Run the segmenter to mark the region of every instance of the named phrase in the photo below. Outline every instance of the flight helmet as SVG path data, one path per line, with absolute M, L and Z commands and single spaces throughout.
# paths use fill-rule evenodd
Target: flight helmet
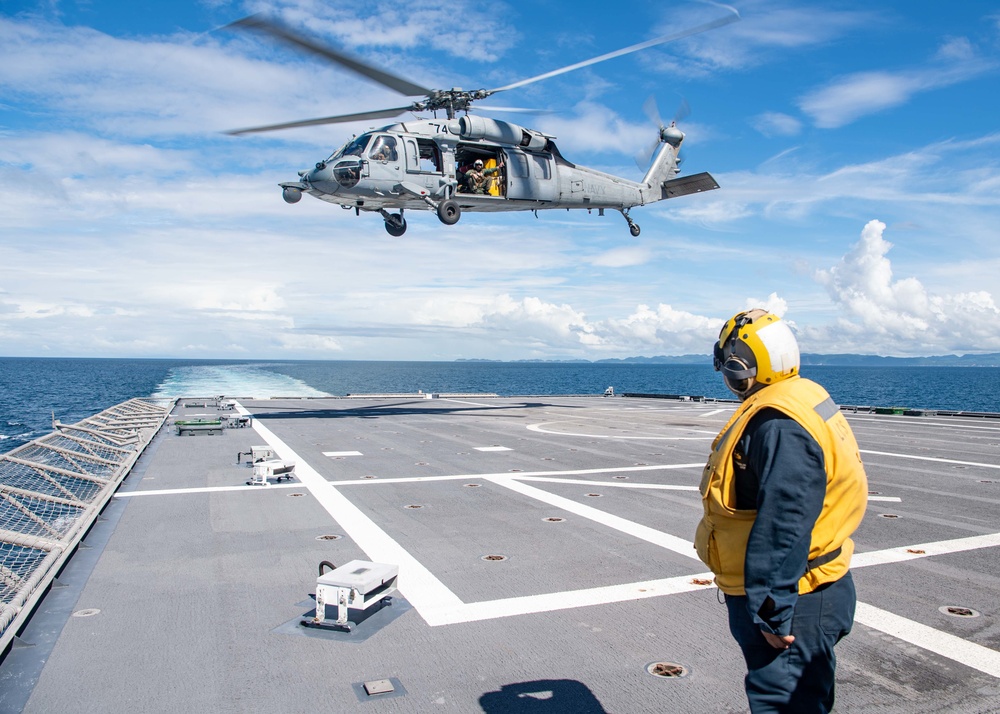
M 777 316 L 761 308 L 739 313 L 725 323 L 714 349 L 714 368 L 722 373 L 727 387 L 741 399 L 745 399 L 756 390 L 798 374 L 800 365 L 800 355 L 796 339 L 788 325 Z
M 483 160 L 478 159 L 474 161 L 474 168 L 479 169 L 483 168 L 484 164 Z

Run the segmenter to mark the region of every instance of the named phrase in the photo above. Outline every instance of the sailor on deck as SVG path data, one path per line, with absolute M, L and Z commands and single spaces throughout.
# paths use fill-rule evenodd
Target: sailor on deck
M 745 686 L 752 713 L 777 712 L 800 714 L 825 713 L 833 708 L 836 659 L 833 646 L 851 631 L 857 597 L 849 568 L 854 545 L 850 537 L 863 517 L 867 502 L 867 482 L 855 437 L 840 410 L 821 386 L 799 376 L 799 350 L 793 333 L 779 317 L 760 309 L 737 314 L 724 325 L 715 348 L 715 369 L 722 372 L 728 388 L 743 402 L 716 438 L 700 486 L 705 511 L 694 540 L 700 558 L 711 568 L 728 607 L 730 630 L 742 650 L 748 670 Z

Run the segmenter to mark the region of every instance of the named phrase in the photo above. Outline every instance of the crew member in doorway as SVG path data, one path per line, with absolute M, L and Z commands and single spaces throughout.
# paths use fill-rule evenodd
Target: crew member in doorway
M 745 687 L 752 713 L 809 714 L 830 712 L 834 703 L 836 657 L 833 648 L 852 629 L 856 600 L 855 588 L 849 568 L 854 545 L 850 537 L 861 521 L 867 504 L 867 482 L 855 436 L 839 408 L 821 386 L 799 376 L 799 349 L 792 331 L 777 315 L 759 309 L 738 313 L 723 326 L 715 350 L 714 366 L 742 403 L 714 441 L 700 486 L 705 511 L 694 540 L 698 555 L 715 573 L 715 582 L 726 598 L 730 631 L 742 650 L 747 667 Z
M 475 160 L 471 169 L 466 172 L 466 184 L 468 193 L 483 194 L 487 193 L 492 186 L 495 180 L 494 175 L 500 171 L 501 166 L 484 169 L 484 162 L 479 159 Z

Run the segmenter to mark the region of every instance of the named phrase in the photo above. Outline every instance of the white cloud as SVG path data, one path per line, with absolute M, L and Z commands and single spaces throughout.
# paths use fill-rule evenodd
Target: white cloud
M 872 220 L 864 228 L 860 239 L 836 266 L 816 272 L 816 280 L 825 287 L 834 302 L 843 311 L 836 326 L 827 330 L 813 330 L 809 333 L 829 343 L 836 341 L 853 350 L 886 354 L 921 353 L 929 349 L 956 352 L 1000 350 L 1000 312 L 991 294 L 981 291 L 935 295 L 926 290 L 917 277 L 894 279 L 891 263 L 886 256 L 893 246 L 882 237 L 887 226 L 878 220 Z
M 762 308 L 780 317 L 784 316 L 788 310 L 788 306 L 787 301 L 780 297 L 773 291 L 766 299 L 762 300 L 755 298 L 751 298 L 747 299 L 744 309 L 748 311 L 757 308 Z
M 692 99 L 703 125 L 685 123 L 690 163 L 719 151 L 707 165 L 725 190 L 635 209 L 643 244 L 630 240 L 620 216 L 554 211 L 509 216 L 468 212 L 457 226 L 444 228 L 431 211 L 410 211 L 407 236 L 390 240 L 377 214 L 355 215 L 311 198 L 286 206 L 276 184 L 323 158 L 361 125 L 326 127 L 254 137 L 222 137 L 220 129 L 403 104 L 406 100 L 349 72 L 244 33 L 122 35 L 21 16 L 0 18 L 2 127 L 0 133 L 0 324 L 6 352 L 21 354 L 254 356 L 450 359 L 458 355 L 584 357 L 707 351 L 722 320 L 747 300 L 814 326 L 814 351 L 849 340 L 867 348 L 865 321 L 841 307 L 849 327 L 823 331 L 832 301 L 810 277 L 815 267 L 835 265 L 842 254 L 839 227 L 878 214 L 895 229 L 909 223 L 906 270 L 917 278 L 897 280 L 876 271 L 863 286 L 869 302 L 912 322 L 920 350 L 957 349 L 961 336 L 933 330 L 936 309 L 976 336 L 975 315 L 991 314 L 999 259 L 995 243 L 1000 176 L 994 155 L 1000 135 L 983 135 L 991 113 L 956 107 L 954 121 L 925 122 L 919 135 L 862 130 L 849 141 L 807 142 L 761 163 L 775 142 L 752 141 L 747 114 L 787 104 L 800 86 L 763 64 L 794 55 L 796 82 L 827 75 L 831 53 L 864 45 L 885 19 L 877 13 L 847 13 L 777 0 L 746 0 L 741 23 L 634 57 L 657 73 L 622 75 L 632 65 L 612 63 L 530 88 L 506 103 L 575 108 L 569 114 L 532 118 L 529 125 L 552 132 L 569 160 L 638 179 L 628 158 L 655 135 L 637 107 L 655 81 L 661 99 L 687 81 L 718 97 L 723 86 L 694 81 L 708 71 L 747 69 L 737 82 L 761 104 L 723 93 L 721 111 Z M 531 22 L 533 9 L 417 0 L 403 15 L 386 0 L 366 4 L 281 0 L 276 7 L 260 0 L 253 9 L 274 10 L 294 26 L 427 86 L 498 86 L 610 48 L 566 28 Z M 841 57 L 844 111 L 816 106 L 832 122 L 871 110 L 883 91 L 891 103 L 978 70 L 977 47 L 952 23 L 928 70 L 885 71 L 885 85 L 860 83 L 858 68 L 888 66 L 901 53 L 886 47 Z M 643 10 L 679 25 L 640 28 L 644 35 L 666 34 L 684 24 L 691 5 L 701 23 L 719 9 L 693 3 Z M 749 122 L 773 137 L 796 136 L 803 128 L 796 113 L 765 112 Z M 831 279 L 846 296 L 850 266 Z M 215 17 L 242 11 L 212 0 Z M 990 88 L 982 71 L 978 83 L 961 89 Z
M 580 102 L 574 107 L 575 115 L 571 118 L 554 115 L 539 117 L 537 123 L 540 129 L 557 137 L 559 146 L 570 151 L 592 151 L 597 152 L 618 151 L 631 154 L 641 149 L 656 135 L 655 128 L 645 123 L 630 123 L 623 119 L 614 111 L 604 106 L 591 102 Z
M 300 27 L 315 35 L 332 38 L 338 45 L 348 48 L 418 48 L 426 45 L 447 53 L 454 57 L 482 61 L 498 61 L 514 44 L 518 38 L 517 30 L 503 20 L 508 14 L 503 3 L 491 3 L 487 6 L 471 3 L 442 4 L 436 0 L 409 0 L 404 14 L 400 12 L 399 5 L 391 0 L 374 0 L 359 5 L 297 0 L 280 2 L 253 2 L 252 12 L 274 13 L 296 29 Z
M 586 320 L 584 314 L 565 304 L 559 305 L 546 302 L 536 297 L 525 297 L 517 301 L 506 293 L 491 297 L 465 297 L 455 296 L 427 301 L 413 315 L 414 323 L 439 324 L 457 327 L 473 327 L 507 335 L 506 339 L 523 340 L 552 340 L 563 346 L 571 346 L 589 342 L 594 329 Z
M 135 39 L 114 37 L 86 27 L 70 27 L 38 20 L 13 20 L 0 18 L 0 43 L 6 48 L 5 61 L 0 64 L 0 89 L 33 110 L 54 129 L 91 129 L 124 137 L 158 138 L 182 135 L 202 140 L 227 141 L 217 132 L 247 126 L 356 111 L 361 101 L 369 99 L 377 106 L 399 106 L 399 96 L 336 67 L 296 55 L 284 55 L 279 63 L 265 58 L 274 53 L 229 32 L 203 36 L 193 43 L 189 35 Z M 318 129 L 309 136 L 313 140 L 328 135 L 330 130 Z M 293 132 L 270 141 L 295 141 Z M 316 86 L 336 87 L 336 91 L 316 92 Z
M 288 332 L 280 335 L 278 339 L 283 348 L 295 354 L 308 354 L 316 358 L 333 357 L 343 351 L 343 347 L 335 338 L 325 335 L 310 334 L 306 332 Z
M 662 72 L 683 72 L 685 76 L 701 77 L 720 70 L 744 69 L 754 67 L 773 59 L 782 50 L 806 48 L 831 42 L 853 30 L 878 22 L 876 13 L 835 10 L 816 5 L 800 6 L 778 0 L 747 0 L 739 4 L 742 20 L 716 31 L 694 36 L 669 47 L 666 51 L 652 51 L 646 56 L 645 64 Z M 704 6 L 693 5 L 687 8 L 670 6 L 671 24 L 663 26 L 656 34 L 662 34 L 695 24 L 706 19 Z M 674 59 L 673 55 L 681 55 L 683 60 Z
M 938 50 L 935 56 L 938 59 L 953 61 L 965 61 L 973 59 L 976 54 L 974 47 L 968 38 L 962 37 L 953 37 L 946 40 Z
M 600 324 L 600 331 L 606 335 L 605 341 L 615 343 L 619 350 L 637 349 L 644 353 L 653 352 L 675 354 L 706 352 L 717 335 L 723 323 L 723 319 L 707 317 L 676 309 L 670 305 L 661 303 L 655 309 L 640 304 L 632 314 L 623 319 L 609 319 Z
M 859 72 L 840 77 L 823 87 L 808 93 L 799 99 L 798 105 L 821 128 L 837 128 L 851 123 L 861 117 L 905 104 L 916 94 L 942 88 L 970 80 L 994 68 L 995 64 L 967 56 L 971 49 L 968 45 L 953 42 L 947 54 L 940 57 L 946 61 L 943 66 L 893 72 L 883 70 Z
M 647 263 L 652 258 L 652 253 L 648 247 L 640 246 L 625 246 L 627 247 L 616 248 L 605 252 L 591 259 L 592 264 L 599 266 L 618 268 L 635 266 Z
M 736 200 L 709 200 L 706 196 L 703 200 L 667 207 L 671 209 L 665 213 L 666 217 L 682 221 L 706 225 L 731 223 L 752 216 L 755 212 L 747 202 Z M 735 192 L 731 191 L 735 187 L 727 183 L 727 193 L 731 193 L 735 197 Z
M 597 353 L 604 355 L 659 354 L 705 353 L 721 326 L 723 319 L 704 316 L 677 309 L 662 303 L 653 308 L 641 304 L 630 314 L 621 318 L 611 317 L 599 320 L 589 320 L 584 313 L 567 304 L 554 304 L 535 297 L 525 297 L 519 300 L 504 294 L 489 298 L 455 296 L 426 303 L 413 317 L 415 322 L 445 324 L 451 327 L 481 330 L 508 345 L 546 349 L 551 354 L 559 352 L 587 356 Z M 771 295 L 769 302 L 783 302 L 775 295 Z
M 850 123 L 863 116 L 905 103 L 914 93 L 935 87 L 930 77 L 917 74 L 906 75 L 875 71 L 859 73 L 838 79 L 825 87 L 805 95 L 799 102 L 800 108 L 813 119 L 819 128 L 836 128 Z
M 797 119 L 789 115 L 777 112 L 765 112 L 752 119 L 752 124 L 757 131 L 767 137 L 784 136 L 794 136 L 800 133 L 802 128 L 802 123 Z
M 725 190 L 699 200 L 669 205 L 668 216 L 719 227 L 755 216 L 801 222 L 810 220 L 817 214 L 838 205 L 851 216 L 890 209 L 903 221 L 922 225 L 924 229 L 945 235 L 962 234 L 969 236 L 980 234 L 984 248 L 990 244 L 985 227 L 977 228 L 972 223 L 975 211 L 984 211 L 983 222 L 1000 203 L 1000 169 L 991 158 L 1000 135 L 988 135 L 968 141 L 941 141 L 924 144 L 917 150 L 845 165 L 826 172 L 821 171 L 798 152 L 777 157 L 762 164 L 758 170 L 714 174 Z M 956 224 L 955 211 L 963 211 L 969 225 Z

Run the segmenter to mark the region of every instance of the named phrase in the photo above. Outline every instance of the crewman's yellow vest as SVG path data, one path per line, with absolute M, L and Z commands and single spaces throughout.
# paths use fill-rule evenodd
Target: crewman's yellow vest
M 815 382 L 794 376 L 761 389 L 745 401 L 716 438 L 700 486 L 705 514 L 696 531 L 695 546 L 699 556 L 715 574 L 718 587 L 726 594 L 744 595 L 744 564 L 747 541 L 756 516 L 756 510 L 736 510 L 733 452 L 746 426 L 754 415 L 764 408 L 777 409 L 797 421 L 817 442 L 823 450 L 827 482 L 823 508 L 812 530 L 808 570 L 799 581 L 799 594 L 810 592 L 825 583 L 836 581 L 847 572 L 854 549 L 850 536 L 862 520 L 867 503 L 867 481 L 856 441 L 848 423 L 826 391 Z

